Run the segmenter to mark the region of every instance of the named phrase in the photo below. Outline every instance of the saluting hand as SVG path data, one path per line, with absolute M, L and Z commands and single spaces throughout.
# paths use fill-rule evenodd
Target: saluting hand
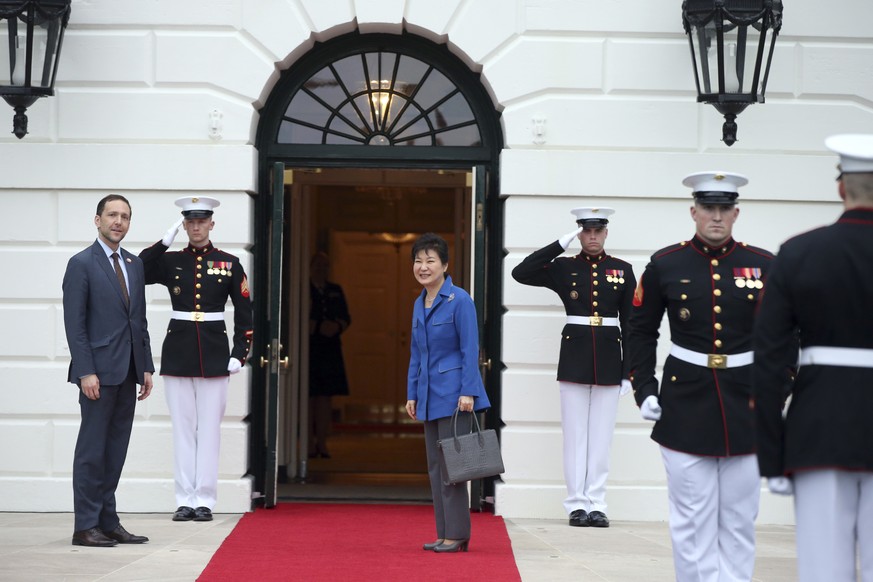
M 578 238 L 579 233 L 581 233 L 584 227 L 581 226 L 576 229 L 560 237 L 558 240 L 564 250 L 567 250 L 573 241 Z

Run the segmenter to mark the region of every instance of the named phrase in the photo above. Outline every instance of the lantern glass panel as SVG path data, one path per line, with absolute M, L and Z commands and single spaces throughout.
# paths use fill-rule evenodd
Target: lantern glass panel
M 763 56 L 765 60 L 770 48 L 766 45 L 767 41 L 772 42 L 775 37 L 771 32 L 770 39 L 766 38 L 768 29 L 761 30 L 760 22 L 744 25 L 736 25 L 728 21 L 723 24 L 723 67 L 719 67 L 718 34 L 716 21 L 711 21 L 702 26 L 691 26 L 691 38 L 694 45 L 695 70 L 698 76 L 700 94 L 722 94 L 751 95 L 754 101 L 763 101 L 763 89 L 765 70 L 756 71 L 759 49 L 764 44 Z M 723 86 L 719 76 L 720 69 L 724 71 Z
M 54 70 L 61 22 L 55 20 L 36 25 L 33 29 L 31 66 L 29 80 L 27 74 L 27 23 L 14 17 L 0 21 L 0 85 L 12 87 L 36 87 L 48 90 L 53 86 L 52 74 Z

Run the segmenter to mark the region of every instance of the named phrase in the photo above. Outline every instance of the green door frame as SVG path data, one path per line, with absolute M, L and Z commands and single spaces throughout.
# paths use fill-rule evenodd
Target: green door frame
M 479 78 L 443 46 L 407 33 L 399 35 L 351 33 L 324 43 L 318 43 L 281 77 L 262 110 L 256 143 L 259 151 L 258 194 L 255 198 L 254 283 L 269 283 L 269 290 L 256 288 L 254 299 L 255 332 L 253 340 L 253 358 L 269 360 L 270 374 L 253 374 L 251 396 L 249 473 L 255 478 L 254 489 L 263 493 L 264 506 L 275 505 L 276 451 L 276 431 L 278 408 L 278 369 L 279 353 L 278 308 L 274 303 L 281 303 L 281 275 L 274 272 L 276 265 L 281 269 L 281 228 L 277 228 L 284 191 L 276 177 L 279 167 L 310 168 L 371 168 L 476 170 L 476 187 L 474 243 L 476 304 L 480 322 L 480 343 L 491 362 L 500 362 L 502 316 L 503 202 L 499 195 L 499 156 L 503 143 L 498 113 Z M 360 51 L 362 47 L 403 52 L 440 67 L 443 73 L 462 89 L 480 126 L 482 144 L 470 147 L 319 145 L 278 143 L 277 136 L 290 98 L 315 71 L 345 55 Z M 500 366 L 483 366 L 492 411 L 487 416 L 486 426 L 500 430 Z M 482 500 L 493 494 L 493 480 L 486 480 L 471 499 L 471 505 L 478 509 Z

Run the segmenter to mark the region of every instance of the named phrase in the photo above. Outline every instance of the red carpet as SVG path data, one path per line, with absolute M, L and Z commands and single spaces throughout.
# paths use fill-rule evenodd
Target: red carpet
M 220 547 L 198 579 L 203 582 L 239 580 L 324 581 L 413 581 L 485 579 L 505 581 L 521 581 L 503 519 L 488 513 L 472 513 L 472 540 L 468 553 L 438 554 L 422 550 L 421 545 L 435 538 L 432 506 L 324 504 L 279 504 L 275 509 L 259 509 L 244 516 Z

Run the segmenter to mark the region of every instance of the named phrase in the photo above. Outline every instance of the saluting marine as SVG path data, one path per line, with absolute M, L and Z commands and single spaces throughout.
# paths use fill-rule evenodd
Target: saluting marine
M 653 254 L 636 290 L 628 344 L 635 397 L 644 419 L 656 420 L 651 438 L 660 444 L 667 477 L 674 561 L 678 580 L 751 580 L 754 563 L 754 521 L 758 510 L 760 481 L 755 457 L 754 420 L 750 404 L 750 382 L 753 357 L 751 341 L 755 311 L 773 255 L 768 251 L 733 240 L 732 229 L 739 212 L 737 207 L 738 189 L 749 181 L 743 176 L 726 172 L 703 172 L 688 175 L 682 183 L 693 190 L 694 203 L 690 213 L 697 226 L 693 239 L 660 250 Z M 669 321 L 671 346 L 664 368 L 660 388 L 655 373 L 659 330 L 665 310 Z
M 605 492 L 609 466 L 609 454 L 620 393 L 630 392 L 629 369 L 623 357 L 622 332 L 626 331 L 636 281 L 630 263 L 604 253 L 604 245 L 608 232 L 608 217 L 614 213 L 614 209 L 585 207 L 572 209 L 578 228 L 525 258 L 512 272 L 513 279 L 523 284 L 549 288 L 558 294 L 565 308 L 567 319 L 562 334 L 557 376 L 560 388 L 564 458 L 564 471 L 568 494 L 564 502 L 571 527 L 607 527 Z M 574 257 L 559 257 L 577 237 L 581 241 L 583 251 Z
M 182 208 L 182 217 L 167 232 L 162 240 L 141 252 L 147 284 L 159 283 L 167 287 L 172 305 L 172 312 L 162 350 L 160 374 L 163 378 L 173 427 L 175 487 L 178 508 L 173 516 L 173 521 L 210 521 L 217 498 L 218 466 L 221 421 L 225 411 L 230 374 L 238 373 L 249 354 L 252 331 L 252 309 L 247 277 L 238 258 L 214 247 L 208 235 L 215 225 L 211 215 L 220 202 L 213 198 L 202 196 L 178 198 L 175 203 Z M 223 311 L 229 297 L 234 305 L 233 348 L 229 347 Z M 189 244 L 181 251 L 167 252 L 182 224 L 189 238 Z

